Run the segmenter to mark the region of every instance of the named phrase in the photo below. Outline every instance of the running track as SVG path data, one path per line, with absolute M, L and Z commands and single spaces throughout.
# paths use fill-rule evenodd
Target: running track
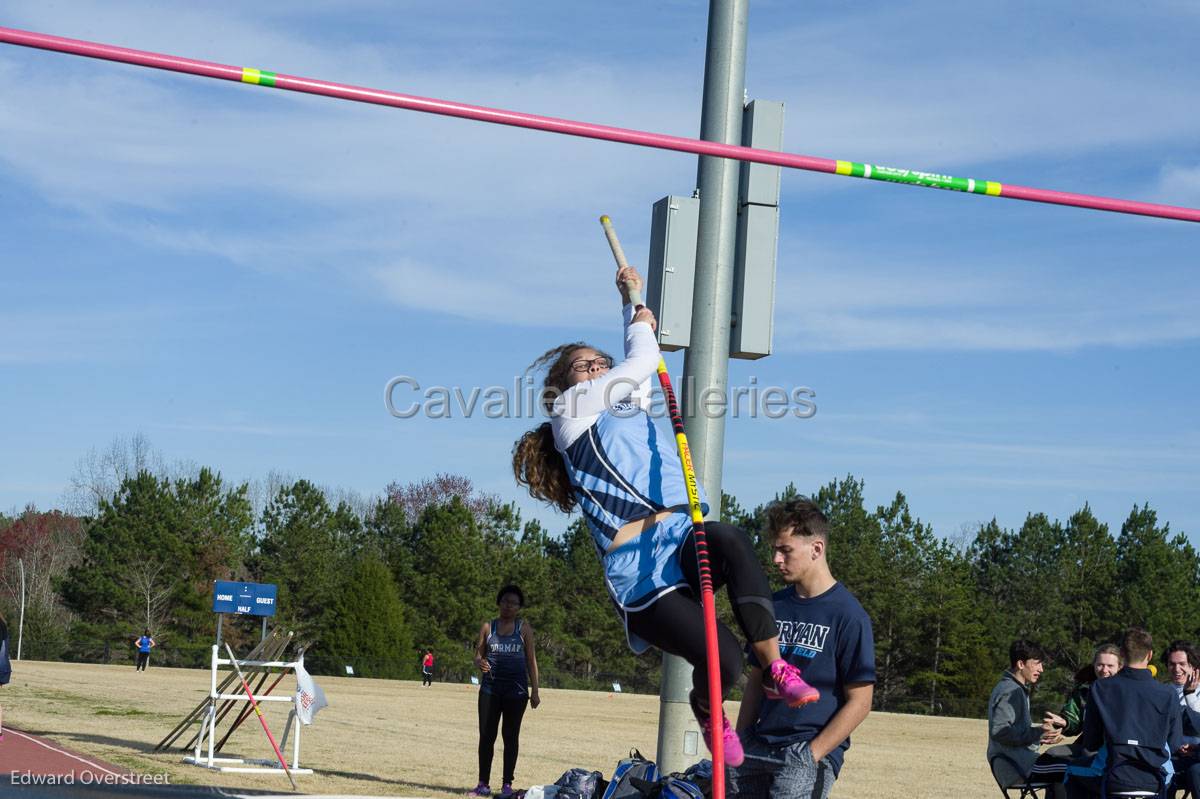
M 153 782 L 126 769 L 67 749 L 50 740 L 5 726 L 0 743 L 0 799 L 150 799 L 289 799 L 295 795 L 257 789 L 234 789 L 197 785 L 172 785 Z M 313 796 L 308 799 L 356 799 L 355 797 L 326 795 L 326 797 Z
M 47 775 L 62 776 L 71 775 L 73 784 L 89 783 L 94 784 L 114 783 L 131 774 L 128 770 L 99 760 L 70 751 L 49 740 L 6 726 L 0 741 L 0 787 L 32 785 L 38 776 L 44 777 L 38 783 L 45 784 Z M 30 775 L 26 782 L 25 774 Z

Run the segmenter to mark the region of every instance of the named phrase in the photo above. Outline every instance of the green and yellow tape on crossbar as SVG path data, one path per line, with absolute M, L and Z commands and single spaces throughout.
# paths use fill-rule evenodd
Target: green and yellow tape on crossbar
M 1004 186 L 999 182 L 956 177 L 920 171 L 879 166 L 870 164 L 838 160 L 835 171 L 838 175 L 972 193 L 999 197 L 1003 195 Z
M 246 83 L 271 87 L 275 87 L 276 83 L 277 73 L 248 67 L 243 67 L 241 81 Z

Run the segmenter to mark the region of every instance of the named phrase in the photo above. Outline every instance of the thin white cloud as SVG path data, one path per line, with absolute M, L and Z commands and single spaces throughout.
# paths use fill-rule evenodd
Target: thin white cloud
M 787 251 L 803 255 L 799 265 L 782 261 L 777 273 L 775 346 L 781 352 L 873 350 L 1015 351 L 1064 351 L 1096 346 L 1135 347 L 1200 339 L 1200 318 L 1193 312 L 1200 300 L 1200 283 L 1189 270 L 1167 262 L 1131 282 L 1126 265 L 1144 258 L 1132 244 L 1128 253 L 1112 249 L 1083 269 L 1071 263 L 1072 254 L 1044 248 L 1016 259 L 999 253 L 973 257 L 969 267 L 925 258 L 922 252 L 854 245 L 837 249 L 816 240 L 798 239 L 787 242 Z M 781 307 L 801 312 L 778 313 Z
M 592 301 L 581 299 L 578 306 L 563 303 L 563 298 L 571 292 L 558 281 L 551 281 L 549 286 L 525 273 L 480 278 L 477 274 L 466 278 L 459 271 L 403 259 L 371 271 L 369 277 L 390 300 L 400 306 L 426 311 L 435 311 L 480 321 L 537 326 L 576 326 L 582 328 L 611 327 L 617 305 L 615 291 L 606 304 L 598 291 L 587 292 L 596 295 Z
M 176 431 L 256 436 L 278 438 L 341 438 L 347 435 L 346 430 L 322 430 L 299 426 L 284 426 L 265 424 L 203 423 L 163 423 L 147 423 L 150 428 Z
M 34 364 L 73 363 L 113 357 L 128 350 L 172 318 L 172 313 L 165 309 L 122 308 L 105 311 L 77 311 L 35 310 L 7 311 L 0 313 L 0 364 Z
M 790 104 L 785 148 L 814 155 L 936 171 L 1011 158 L 1075 157 L 1113 147 L 1151 147 L 1144 155 L 1153 166 L 1164 153 L 1156 144 L 1193 141 L 1200 132 L 1193 85 L 1188 80 L 1164 80 L 1160 59 L 1149 58 L 1137 44 L 1116 52 L 1101 39 L 1081 35 L 1062 39 L 1051 54 L 1028 29 L 1039 24 L 1001 4 L 948 7 L 943 3 L 909 3 L 850 10 L 830 22 L 790 17 L 757 35 L 749 69 L 750 96 L 784 100 Z M 879 47 L 876 37 L 861 36 L 864 28 L 896 31 L 892 47 Z M 1107 18 L 1099 12 L 1089 22 L 1093 27 L 1122 26 L 1118 8 Z M 1004 36 L 1003 59 L 979 44 Z M 1025 178 L 986 174 L 971 176 L 1022 183 Z M 988 29 L 977 38 L 963 32 L 973 25 Z M 1181 57 L 1179 66 L 1186 69 L 1189 59 Z M 1143 18 L 1133 24 L 1154 24 Z
M 1156 194 L 1164 202 L 1168 201 L 1193 207 L 1200 206 L 1200 164 L 1187 166 L 1181 165 L 1172 165 L 1165 167 L 1162 171 L 1157 185 Z

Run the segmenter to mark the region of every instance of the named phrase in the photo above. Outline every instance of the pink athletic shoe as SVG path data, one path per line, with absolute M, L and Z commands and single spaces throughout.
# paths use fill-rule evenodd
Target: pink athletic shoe
M 744 751 L 739 737 L 722 712 L 721 712 L 723 752 L 726 765 L 736 767 L 742 764 L 744 760 Z M 692 711 L 700 726 L 706 746 L 712 751 L 712 720 L 710 715 L 701 707 L 696 692 L 692 691 L 689 695 L 689 701 Z
M 735 767 L 740 766 L 744 760 L 744 751 L 739 737 L 722 712 L 722 734 L 724 758 L 726 766 Z M 700 721 L 704 740 L 711 753 L 712 749 L 712 722 L 711 718 Z
M 781 658 L 773 662 L 770 667 L 771 682 L 763 686 L 766 698 L 784 700 L 789 707 L 798 707 L 818 701 L 820 697 L 819 691 L 808 684 L 803 680 L 800 670 Z

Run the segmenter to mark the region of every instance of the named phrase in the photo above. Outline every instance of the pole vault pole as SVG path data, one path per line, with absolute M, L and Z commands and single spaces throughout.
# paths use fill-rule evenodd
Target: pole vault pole
M 133 49 L 9 28 L 0 27 L 0 42 L 116 62 L 391 107 L 595 139 L 773 165 L 796 169 L 997 197 L 1194 222 L 1200 222 L 1200 209 L 1181 207 L 1020 186 L 993 181 L 949 176 L 927 172 L 773 151 L 509 111 L 344 84 Z
M 723 734 L 724 720 L 715 604 L 702 507 L 699 500 L 696 475 L 682 419 L 664 360 L 660 354 L 657 373 L 671 419 L 686 485 L 690 514 L 694 532 L 700 582 L 704 623 L 708 686 L 710 741 L 712 760 L 712 799 L 725 799 L 724 747 Z M 629 266 L 609 217 L 605 215 L 600 220 L 618 267 L 623 268 Z M 627 284 L 630 301 L 637 309 L 644 307 L 639 291 L 631 285 Z
M 271 732 L 246 679 L 241 670 L 235 655 L 227 642 L 225 646 L 232 664 L 243 687 L 249 701 L 263 728 L 265 733 L 268 738 L 281 766 L 285 773 L 294 791 L 299 791 L 288 767 L 287 763 L 278 746 Z

